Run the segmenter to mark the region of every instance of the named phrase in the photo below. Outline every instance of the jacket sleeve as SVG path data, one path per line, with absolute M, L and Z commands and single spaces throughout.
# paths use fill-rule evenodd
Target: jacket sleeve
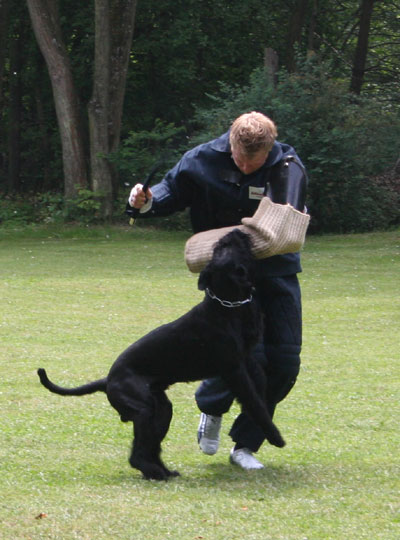
M 193 194 L 195 187 L 189 173 L 185 169 L 186 157 L 185 156 L 170 170 L 169 170 L 161 182 L 151 187 L 153 195 L 153 200 L 151 208 L 148 212 L 141 214 L 141 217 L 146 217 L 167 216 L 178 211 L 182 211 L 192 204 Z
M 295 154 L 284 157 L 275 167 L 267 181 L 265 193 L 274 203 L 283 204 L 289 204 L 294 208 L 302 212 L 306 211 L 305 204 L 308 178 L 304 167 L 299 158 Z

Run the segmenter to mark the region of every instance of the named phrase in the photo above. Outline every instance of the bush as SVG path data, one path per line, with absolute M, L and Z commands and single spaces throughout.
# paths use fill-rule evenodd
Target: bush
M 95 193 L 90 190 L 84 189 L 79 189 L 77 197 L 66 201 L 61 193 L 53 192 L 47 192 L 39 194 L 26 193 L 23 195 L 17 195 L 0 198 L 0 222 L 2 225 L 15 226 L 21 226 L 34 223 L 51 223 L 74 222 L 86 224 L 96 223 L 101 220 L 99 213 L 102 198 L 100 193 Z
M 110 157 L 111 162 L 116 166 L 120 173 L 121 181 L 121 188 L 132 186 L 139 182 L 143 182 L 144 179 L 155 164 L 159 162 L 159 168 L 156 176 L 160 177 L 162 173 L 172 167 L 180 157 L 182 150 L 187 143 L 184 128 L 165 123 L 160 120 L 156 120 L 154 128 L 150 131 L 130 132 L 128 137 L 123 141 L 119 150 Z
M 88 189 L 84 189 L 80 188 L 77 195 L 74 199 L 67 200 L 64 206 L 64 219 L 67 221 L 75 221 L 87 224 L 94 223 L 102 219 L 100 213 L 102 203 L 104 194 L 99 191 L 95 193 Z
M 24 225 L 32 221 L 33 212 L 32 209 L 32 203 L 29 198 L 20 196 L 15 198 L 2 195 L 4 196 L 0 196 L 0 224 L 3 225 L 7 224 L 17 226 Z
M 253 72 L 248 87 L 222 85 L 219 96 L 210 96 L 211 108 L 197 110 L 197 121 L 205 127 L 193 140 L 198 141 L 213 137 L 227 129 L 234 118 L 250 110 L 258 110 L 273 118 L 278 127 L 280 140 L 294 146 L 305 164 L 310 178 L 308 204 L 312 220 L 311 230 L 321 232 L 341 232 L 364 231 L 387 228 L 400 222 L 400 198 L 368 178 L 394 165 L 399 150 L 392 142 L 400 139 L 400 116 L 398 110 L 387 109 L 378 101 L 370 97 L 364 99 L 349 93 L 344 85 L 329 75 L 329 65 L 310 60 L 303 63 L 296 74 L 281 73 L 276 88 L 272 86 L 265 71 L 260 69 Z

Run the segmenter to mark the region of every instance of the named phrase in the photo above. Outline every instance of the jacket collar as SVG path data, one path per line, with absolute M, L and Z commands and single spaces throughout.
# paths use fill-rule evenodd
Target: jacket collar
M 210 144 L 212 149 L 219 152 L 223 152 L 230 153 L 231 151 L 229 140 L 229 136 L 230 130 L 227 131 L 227 132 L 222 135 L 218 138 L 211 141 Z

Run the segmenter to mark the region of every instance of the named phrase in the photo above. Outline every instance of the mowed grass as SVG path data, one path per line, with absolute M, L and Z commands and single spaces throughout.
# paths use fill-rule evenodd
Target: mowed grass
M 116 356 L 129 344 L 154 327 L 177 317 L 203 298 L 197 287 L 197 276 L 188 273 L 182 257 L 186 234 L 140 228 L 132 229 L 113 228 L 63 230 L 0 231 L 1 363 L 0 388 L 1 412 L 0 539 L 175 540 L 307 540 L 398 540 L 400 536 L 400 460 L 399 453 L 400 349 L 400 232 L 308 238 L 304 251 L 302 281 L 304 321 L 304 341 L 301 376 L 289 397 L 279 406 L 275 418 L 288 444 L 282 451 L 265 443 L 258 455 L 265 465 L 263 471 L 246 472 L 229 465 L 229 427 L 239 409 L 236 405 L 224 418 L 220 451 L 212 457 L 201 454 L 196 441 L 198 413 L 193 397 L 196 384 L 178 384 L 169 390 L 175 414 L 162 453 L 166 463 L 183 474 L 169 482 L 147 482 L 127 463 L 132 437 L 132 424 L 122 424 L 103 394 L 71 398 L 52 395 L 39 384 L 35 369 L 45 367 L 53 381 L 73 386 L 104 376 Z

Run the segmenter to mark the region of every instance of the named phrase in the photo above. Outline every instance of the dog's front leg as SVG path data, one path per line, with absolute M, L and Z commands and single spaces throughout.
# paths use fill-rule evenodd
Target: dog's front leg
M 283 447 L 285 443 L 278 429 L 272 421 L 265 404 L 260 397 L 256 388 L 247 370 L 243 364 L 240 365 L 228 373 L 222 375 L 228 386 L 234 395 L 242 405 L 245 410 L 252 418 L 255 423 L 261 427 L 267 440 L 273 445 L 279 447 Z

